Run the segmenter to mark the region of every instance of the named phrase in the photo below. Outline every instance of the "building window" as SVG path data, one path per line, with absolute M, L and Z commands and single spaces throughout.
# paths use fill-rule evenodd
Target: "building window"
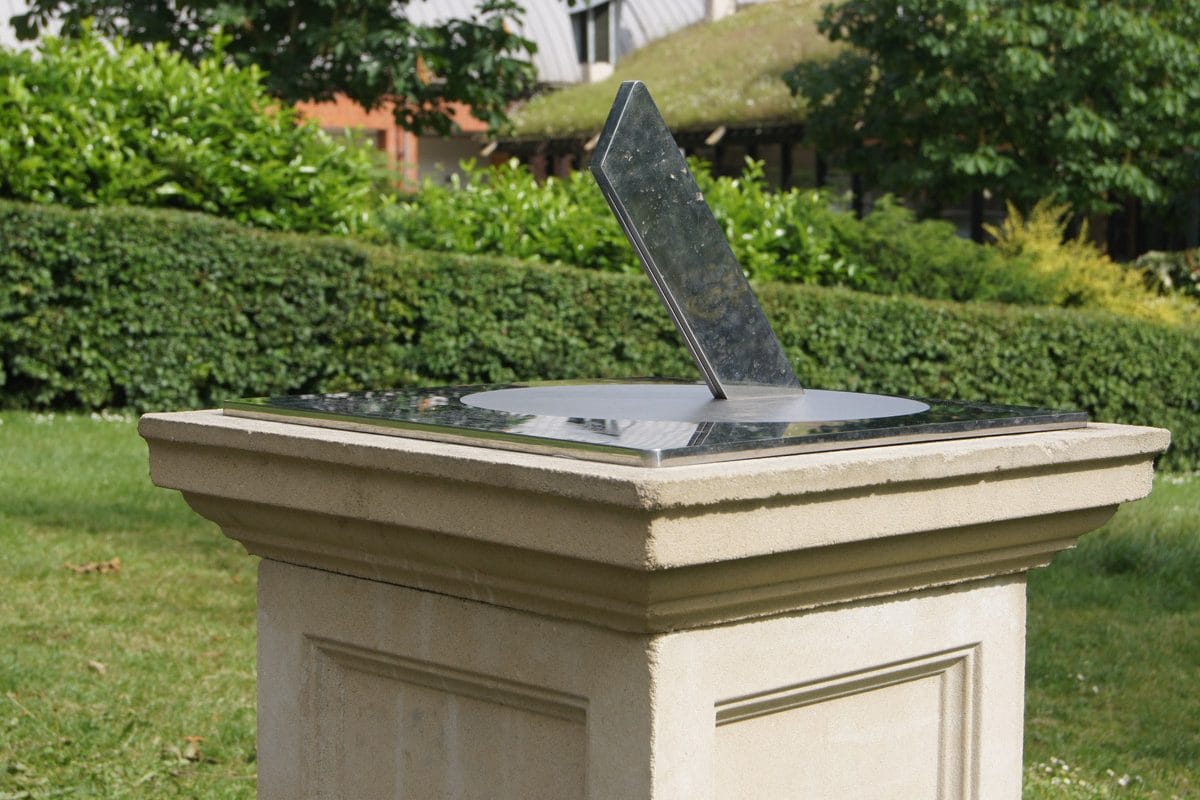
M 571 18 L 577 54 L 580 64 L 611 63 L 616 62 L 616 10 L 617 0 L 608 0 L 607 2 L 591 3 L 588 8 L 572 13 Z

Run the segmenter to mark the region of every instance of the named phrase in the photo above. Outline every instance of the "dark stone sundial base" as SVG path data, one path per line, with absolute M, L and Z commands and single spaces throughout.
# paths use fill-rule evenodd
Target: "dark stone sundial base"
M 1033 408 L 813 390 L 799 397 L 714 400 L 705 385 L 680 381 L 649 380 L 632 382 L 512 384 L 400 389 L 391 391 L 270 397 L 226 402 L 223 412 L 230 415 L 433 440 L 649 467 L 679 465 L 1086 426 L 1087 414 Z M 830 419 L 863 414 L 866 418 Z

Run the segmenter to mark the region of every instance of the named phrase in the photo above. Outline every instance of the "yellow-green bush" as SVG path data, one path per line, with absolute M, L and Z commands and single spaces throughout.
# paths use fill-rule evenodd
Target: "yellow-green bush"
M 1200 306 L 1182 297 L 1161 296 L 1148 288 L 1141 270 L 1127 268 L 1113 261 L 1089 240 L 1086 223 L 1074 238 L 1066 236 L 1069 213 L 1068 207 L 1041 201 L 1025 216 L 1010 203 L 1006 221 L 1000 226 L 988 226 L 988 232 L 995 238 L 995 247 L 1012 258 L 1025 258 L 1054 285 L 1053 303 L 1060 306 L 1097 308 L 1138 318 L 1174 324 L 1200 321 Z

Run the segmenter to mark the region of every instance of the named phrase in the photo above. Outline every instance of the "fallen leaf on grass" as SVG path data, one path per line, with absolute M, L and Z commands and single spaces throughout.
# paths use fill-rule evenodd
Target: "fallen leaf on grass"
M 182 752 L 182 758 L 188 761 L 195 762 L 200 761 L 202 756 L 199 744 L 203 739 L 203 737 L 197 736 L 185 736 L 186 744 Z
M 184 736 L 185 745 L 181 748 L 175 745 L 168 745 L 163 748 L 163 756 L 181 767 L 194 765 L 202 762 L 211 764 L 216 762 L 213 758 L 205 757 L 201 750 L 200 743 L 205 740 L 202 736 Z M 172 770 L 169 774 L 176 777 L 181 773 L 177 770 Z
M 105 664 L 97 660 L 89 660 L 87 663 L 87 667 L 100 675 L 105 675 L 107 672 L 107 668 Z
M 69 562 L 64 563 L 64 567 L 78 574 L 98 573 L 103 574 L 120 572 L 121 566 L 121 561 L 119 557 L 115 557 L 107 561 L 101 562 L 90 562 L 80 565 L 76 565 Z

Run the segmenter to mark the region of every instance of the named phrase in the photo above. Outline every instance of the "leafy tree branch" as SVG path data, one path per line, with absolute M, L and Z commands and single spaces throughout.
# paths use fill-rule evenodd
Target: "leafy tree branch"
M 53 20 L 61 21 L 63 36 L 78 36 L 89 22 L 95 32 L 145 44 L 163 42 L 193 62 L 217 51 L 239 66 L 254 65 L 266 71 L 267 90 L 283 101 L 328 100 L 340 93 L 369 109 L 394 100 L 396 121 L 410 130 L 445 134 L 455 129 L 448 102 L 468 104 L 474 115 L 496 130 L 506 125 L 505 106 L 531 88 L 535 74 L 528 58 L 536 46 L 515 31 L 521 10 L 515 0 L 481 0 L 472 16 L 428 26 L 415 24 L 402 13 L 409 0 L 89 0 L 31 0 L 28 12 L 12 19 L 20 38 L 33 38 Z
M 1200 2 L 1189 0 L 853 0 L 826 8 L 819 29 L 832 40 L 848 46 L 830 62 L 798 64 L 785 78 L 807 106 L 810 138 L 823 154 L 882 189 L 919 195 L 932 207 L 960 200 L 973 190 L 990 190 L 1028 210 L 1041 197 L 1068 204 L 1080 214 L 1107 213 L 1131 198 L 1158 205 L 1200 181 Z

